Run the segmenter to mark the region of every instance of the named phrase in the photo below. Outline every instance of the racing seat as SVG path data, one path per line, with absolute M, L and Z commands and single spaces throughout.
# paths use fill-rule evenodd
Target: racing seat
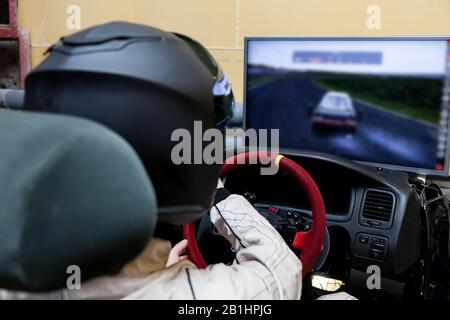
M 5 110 L 0 111 L 0 288 L 5 289 L 32 292 L 43 292 L 65 288 L 69 275 L 68 268 L 75 265 L 81 269 L 81 282 L 100 275 L 116 273 L 143 250 L 152 236 L 157 217 L 157 209 L 154 191 L 146 172 L 137 155 L 125 141 L 107 128 L 93 122 L 72 117 Z

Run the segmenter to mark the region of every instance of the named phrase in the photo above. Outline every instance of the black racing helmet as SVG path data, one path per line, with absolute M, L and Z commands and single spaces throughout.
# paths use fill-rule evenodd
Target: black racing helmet
M 88 29 L 63 38 L 49 49 L 49 56 L 26 78 L 25 110 L 31 110 L 73 115 L 91 119 L 109 127 L 126 139 L 138 153 L 154 185 L 157 197 L 159 221 L 174 224 L 181 224 L 195 220 L 207 212 L 212 206 L 220 168 L 219 164 L 209 165 L 192 163 L 175 165 L 171 159 L 171 151 L 180 141 L 170 141 L 175 129 L 187 129 L 191 134 L 191 151 L 200 138 L 203 148 L 206 144 L 198 135 L 194 137 L 194 121 L 202 121 L 201 133 L 222 123 L 230 116 L 223 106 L 223 116 L 213 114 L 219 97 L 213 93 L 220 78 L 220 66 L 214 72 L 206 62 L 215 60 L 204 60 L 196 48 L 203 48 L 187 37 L 177 35 L 152 27 L 122 22 L 113 22 Z
M 224 129 L 233 116 L 233 110 L 235 105 L 235 101 L 230 80 L 226 75 L 219 64 L 212 56 L 206 48 L 197 41 L 185 35 L 173 33 L 178 37 L 184 40 L 192 48 L 207 67 L 214 78 L 213 92 L 214 98 L 214 119 L 216 127 L 220 129 Z

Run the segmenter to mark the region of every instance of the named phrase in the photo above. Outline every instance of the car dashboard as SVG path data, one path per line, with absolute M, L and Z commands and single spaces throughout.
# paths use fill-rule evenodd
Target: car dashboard
M 322 194 L 327 212 L 327 224 L 330 237 L 330 248 L 328 258 L 319 271 L 343 277 L 349 268 L 365 271 L 371 265 L 379 266 L 383 276 L 394 279 L 399 277 L 417 262 L 422 250 L 422 226 L 419 201 L 414 188 L 410 183 L 406 173 L 367 166 L 334 156 L 311 152 L 304 152 L 284 149 L 281 153 L 302 166 L 316 182 Z M 227 175 L 225 185 L 231 192 L 240 194 L 249 193 L 253 194 L 253 205 L 258 209 L 270 207 L 289 211 L 293 214 L 301 215 L 307 219 L 311 217 L 311 209 L 307 198 L 301 187 L 288 175 L 281 172 L 272 176 L 262 176 L 256 166 L 241 167 Z

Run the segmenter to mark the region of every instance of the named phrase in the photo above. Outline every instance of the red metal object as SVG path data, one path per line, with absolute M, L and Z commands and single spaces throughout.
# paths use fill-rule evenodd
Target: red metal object
M 18 9 L 17 0 L 9 0 L 9 25 L 0 25 L 0 40 L 14 40 L 18 41 L 19 46 L 20 82 L 21 87 L 24 88 L 24 84 L 25 78 L 30 69 L 29 39 L 29 36 L 27 31 L 19 29 L 17 16 L 18 14 Z
M 18 34 L 17 12 L 17 0 L 9 0 L 9 24 L 0 26 L 0 38 L 9 39 L 13 38 L 17 38 Z

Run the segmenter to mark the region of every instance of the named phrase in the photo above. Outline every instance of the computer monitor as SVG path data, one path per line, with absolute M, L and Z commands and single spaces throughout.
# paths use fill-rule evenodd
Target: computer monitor
M 446 38 L 266 38 L 245 38 L 245 71 L 244 128 L 265 129 L 280 129 L 280 148 L 299 149 L 333 154 L 367 164 L 423 174 L 448 176 L 449 168 L 450 53 L 450 41 Z

